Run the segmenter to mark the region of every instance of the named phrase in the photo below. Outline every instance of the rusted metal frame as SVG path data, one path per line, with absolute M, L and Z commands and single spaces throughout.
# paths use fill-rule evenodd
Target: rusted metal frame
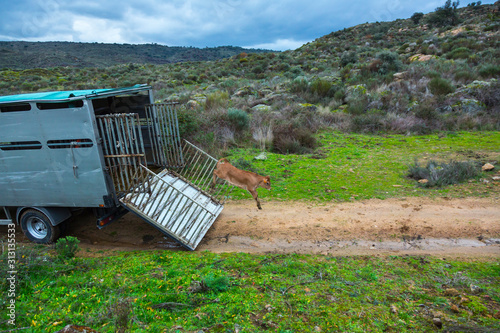
M 117 143 L 116 136 L 113 119 L 108 116 L 103 116 L 104 120 L 105 118 L 106 131 L 108 135 L 108 146 L 112 155 L 120 155 L 116 144 Z M 116 191 L 120 192 L 126 187 L 124 179 L 121 170 L 120 164 L 118 159 L 111 159 L 113 166 L 115 175 L 114 179 Z
M 166 164 L 164 165 L 171 167 L 172 165 L 172 161 L 175 160 L 175 156 L 172 150 L 172 146 L 169 139 L 171 135 L 170 130 L 171 132 L 169 117 L 168 112 L 166 112 L 165 105 L 158 105 L 157 110 L 157 115 L 159 118 L 159 122 L 161 133 L 161 139 L 163 144 L 162 147 L 163 153 L 166 158 Z
M 118 133 L 122 143 L 121 148 L 125 153 L 126 157 L 120 158 L 123 163 L 124 167 L 125 178 L 127 183 L 127 185 L 133 183 L 130 176 L 131 170 L 135 165 L 135 160 L 129 156 L 133 151 L 131 142 L 132 138 L 132 134 L 133 128 L 131 128 L 127 114 L 120 114 L 117 119 L 119 120 L 118 125 Z
M 213 161 L 207 160 L 207 169 L 204 173 L 204 177 L 202 177 L 206 180 L 201 184 L 203 188 L 209 188 L 210 186 L 210 182 L 212 181 L 213 177 L 213 170 L 214 170 L 216 166 L 213 165 Z
M 186 149 L 182 149 L 184 150 L 184 154 L 186 157 L 185 163 L 183 167 L 176 172 L 183 175 L 187 178 L 189 178 L 189 174 L 191 173 L 190 169 L 192 168 L 193 162 L 196 156 L 195 154 L 190 154 Z
M 202 206 L 196 205 L 195 205 L 192 210 L 191 214 L 188 215 L 189 211 L 187 211 L 185 216 L 183 218 L 186 222 L 186 223 L 180 232 L 185 238 L 189 238 L 187 237 L 191 232 L 192 234 L 192 229 L 195 224 L 195 223 L 199 221 L 198 219 L 200 215 L 204 212 L 205 212 L 205 216 L 208 212 L 207 211 L 202 209 Z M 189 239 L 193 240 L 190 236 Z M 194 218 L 192 217 L 196 214 Z
M 152 190 L 152 195 L 149 195 L 151 199 L 154 195 L 157 199 L 157 193 L 163 190 L 162 199 L 158 202 L 160 203 L 162 201 L 169 189 L 176 190 L 176 189 L 168 184 L 168 183 L 145 167 L 140 166 L 145 169 L 145 172 L 150 174 L 150 175 L 154 181 L 154 187 Z M 166 207 L 170 202 L 175 200 L 178 195 L 171 199 L 172 194 L 176 192 L 172 190 L 167 199 L 167 201 L 163 207 Z M 152 217 L 151 211 L 154 207 L 153 204 L 145 214 Z M 144 208 L 149 204 L 149 200 L 144 204 Z M 155 212 L 159 206 L 158 204 L 156 208 L 153 212 Z M 158 189 L 158 185 L 161 187 Z
M 108 116 L 108 124 L 110 128 L 111 137 L 113 142 L 110 142 L 112 149 L 115 153 L 120 154 L 122 150 L 119 132 L 116 122 L 114 118 Z M 116 169 L 119 177 L 120 182 L 118 188 L 119 191 L 123 191 L 127 186 L 127 182 L 124 176 L 123 169 L 122 160 L 118 158 L 113 160 L 115 165 L 116 165 Z
M 177 213 L 170 219 L 174 220 L 179 220 L 184 221 L 185 218 L 188 213 L 193 206 L 194 205 L 196 211 L 196 207 L 201 207 L 194 201 L 186 201 L 186 202 L 182 207 L 179 212 L 175 212 Z M 187 225 L 184 225 L 184 223 L 179 223 L 173 232 L 177 234 L 182 233 L 182 231 L 186 229 Z M 182 224 L 182 229 L 180 229 Z
M 188 178 L 192 179 L 195 178 L 198 173 L 199 167 L 199 162 L 203 155 L 199 154 L 194 154 L 194 156 L 193 160 L 190 164 L 192 167 L 192 171 Z
M 132 149 L 135 153 L 130 155 L 134 163 L 134 170 L 144 170 L 139 166 L 147 164 L 145 153 L 143 140 L 141 131 L 140 126 L 140 120 L 138 114 L 134 114 L 131 118 L 132 126 L 131 131 L 132 129 L 132 135 L 131 142 L 133 146 Z
M 188 197 L 178 190 L 172 187 L 173 191 L 174 191 L 179 194 L 175 196 L 176 197 L 172 199 L 172 204 L 170 207 L 174 208 L 171 210 L 174 212 L 176 212 L 182 202 L 184 198 L 188 198 Z M 175 222 L 175 219 L 171 218 L 170 219 L 167 223 L 169 229 L 171 229 L 171 224 Z M 175 208 L 174 206 L 175 204 Z
M 140 184 L 144 185 L 146 187 L 145 183 L 146 184 L 147 184 L 148 191 L 141 192 L 137 192 L 136 198 L 134 203 L 133 204 L 139 209 L 141 209 L 141 207 L 145 207 L 147 202 L 150 200 L 153 194 L 155 184 L 150 176 L 141 174 L 141 171 L 138 171 L 139 175 L 143 180 L 140 181 Z M 139 195 L 142 193 L 142 196 Z
M 105 155 L 111 155 L 111 153 L 109 150 L 109 145 L 105 143 L 109 141 L 108 137 L 108 133 L 105 129 L 105 119 L 101 117 L 97 116 L 96 118 L 97 120 L 99 131 L 102 137 L 102 145 L 103 152 L 105 159 L 106 165 L 110 173 L 111 178 L 113 181 L 113 186 L 114 184 L 114 174 L 113 165 L 111 165 L 111 158 L 110 158 Z
M 204 207 L 204 206 L 197 202 L 196 203 L 196 199 L 193 199 L 193 201 L 196 205 L 189 217 L 187 219 L 188 223 L 185 227 L 184 229 L 190 231 L 190 230 L 194 224 L 198 219 L 198 218 L 202 211 L 203 213 L 203 209 L 197 209 Z M 199 212 L 196 217 L 196 218 L 193 219 L 193 215 L 199 210 Z M 213 215 L 206 209 L 205 208 L 205 213 L 210 213 L 208 214 Z M 196 196 L 198 197 L 202 194 L 200 193 Z
M 148 126 L 149 130 L 153 153 L 153 161 L 158 165 L 164 165 L 163 156 L 160 152 L 162 148 L 161 140 L 161 136 L 159 132 L 159 126 L 157 117 L 157 113 L 154 105 L 146 105 Z
M 203 229 L 202 226 L 205 226 L 200 223 L 198 223 L 196 227 L 192 232 L 193 237 L 192 235 L 191 239 L 195 239 L 194 240 L 198 239 L 199 236 Z M 214 216 L 215 215 L 207 211 L 205 211 L 205 213 L 201 219 L 201 220 L 205 220 L 206 216 L 209 215 L 210 215 L 212 219 Z M 193 224 L 199 219 L 202 212 L 201 211 L 192 222 Z
M 155 178 L 154 174 L 151 175 L 152 179 L 151 180 L 152 184 L 151 193 L 145 203 L 143 199 L 141 202 L 141 207 L 140 205 L 141 210 L 143 210 L 145 214 L 149 216 L 149 215 L 151 211 L 154 207 L 154 203 L 156 200 L 158 194 L 162 189 L 163 184 L 156 179 Z M 149 204 L 150 205 L 149 209 L 145 210 Z
M 166 146 L 167 153 L 169 157 L 169 161 L 168 165 L 171 167 L 179 167 L 182 163 L 182 148 L 179 141 L 179 135 L 177 126 L 178 126 L 177 120 L 174 107 L 173 109 L 170 105 L 163 104 L 162 107 L 162 120 L 163 122 L 162 127 L 165 132 L 164 138 L 166 142 Z
M 207 182 L 202 180 L 206 177 L 210 170 L 210 160 L 206 158 L 203 157 L 206 157 L 202 154 L 198 153 L 203 159 L 202 163 L 199 164 L 199 167 L 197 171 L 197 175 L 195 179 L 193 179 L 193 183 L 197 184 L 199 187 L 203 188 L 205 187 L 200 184 L 204 184 Z
M 169 118 L 169 122 L 171 130 L 171 141 L 173 149 L 173 153 L 175 157 L 175 167 L 180 167 L 183 163 L 183 154 L 178 125 L 178 121 L 176 109 L 173 105 L 165 105 L 166 109 L 168 110 L 167 114 Z
M 165 182 L 161 185 L 165 185 L 165 190 L 164 188 L 160 201 L 159 199 L 159 203 L 164 202 L 160 208 L 160 204 L 158 204 L 155 210 L 150 214 L 152 218 L 156 219 L 159 218 L 159 217 L 163 210 L 165 210 L 178 195 L 177 193 L 172 199 L 172 195 L 175 193 L 174 188 L 175 187 L 169 186 L 168 182 Z M 165 194 L 169 193 L 167 198 L 164 203 Z

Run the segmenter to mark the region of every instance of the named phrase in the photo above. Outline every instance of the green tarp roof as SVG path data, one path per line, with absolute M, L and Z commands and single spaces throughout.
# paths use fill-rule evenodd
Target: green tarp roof
M 109 95 L 117 95 L 123 93 L 131 93 L 140 91 L 150 89 L 150 86 L 143 84 L 141 85 L 136 85 L 132 87 L 125 88 L 109 89 L 76 90 L 72 91 L 63 91 L 41 92 L 25 94 L 2 96 L 0 96 L 0 104 L 20 102 L 41 101 L 62 101 L 75 99 L 94 98 Z

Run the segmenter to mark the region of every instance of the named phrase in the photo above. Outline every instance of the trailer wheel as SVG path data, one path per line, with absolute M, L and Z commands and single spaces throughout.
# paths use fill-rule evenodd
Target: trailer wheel
M 53 243 L 57 239 L 59 235 L 59 226 L 52 226 L 50 219 L 46 215 L 39 211 L 31 209 L 29 209 L 22 214 L 20 218 L 20 222 L 23 232 L 29 240 L 36 243 L 47 244 Z

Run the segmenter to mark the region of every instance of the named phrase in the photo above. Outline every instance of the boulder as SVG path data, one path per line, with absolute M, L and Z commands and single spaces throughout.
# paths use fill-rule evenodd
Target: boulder
M 267 112 L 271 110 L 271 107 L 267 105 L 263 104 L 259 104 L 253 107 L 252 108 L 253 111 L 256 111 Z
M 476 114 L 478 113 L 486 110 L 486 108 L 485 104 L 475 99 L 463 99 L 452 105 L 453 110 L 455 111 L 459 111 L 470 114 Z
M 432 59 L 437 59 L 438 57 L 434 55 L 414 54 L 416 55 L 414 55 L 409 57 L 409 61 L 411 62 L 418 61 L 422 62 L 424 61 L 428 61 Z
M 482 168 L 483 171 L 491 171 L 495 168 L 494 165 L 491 164 L 491 163 L 487 163 L 483 165 Z
M 194 109 L 198 109 L 196 108 L 200 107 L 200 103 L 198 101 L 194 100 L 190 100 L 186 103 L 186 107 L 189 109 L 193 110 Z

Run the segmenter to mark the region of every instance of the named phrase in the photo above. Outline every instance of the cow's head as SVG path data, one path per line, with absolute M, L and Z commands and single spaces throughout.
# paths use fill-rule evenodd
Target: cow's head
M 265 176 L 262 182 L 262 187 L 266 189 L 270 190 L 271 186 L 270 180 L 270 176 L 266 176 L 266 178 Z

